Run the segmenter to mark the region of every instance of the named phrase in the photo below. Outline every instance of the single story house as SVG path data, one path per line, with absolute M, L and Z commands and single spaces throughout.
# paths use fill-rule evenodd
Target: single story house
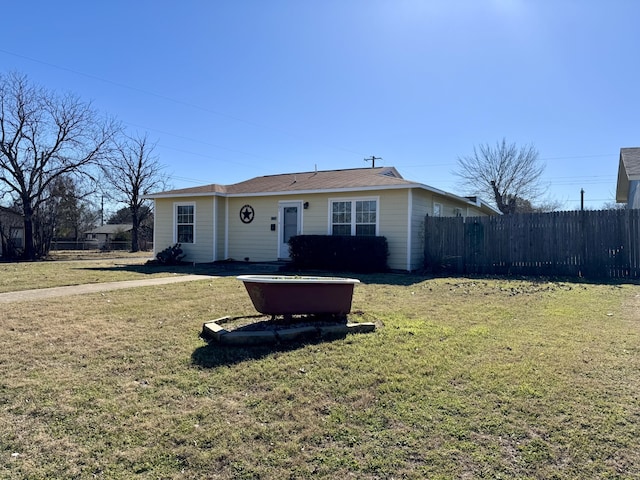
M 288 241 L 291 236 L 303 234 L 338 235 L 374 235 L 387 237 L 390 254 L 388 261 L 390 268 L 410 271 L 421 267 L 423 262 L 424 215 L 449 216 L 482 216 L 500 214 L 497 210 L 477 199 L 457 196 L 420 183 L 404 179 L 394 167 L 376 167 L 261 176 L 231 185 L 215 184 L 156 193 L 146 196 L 154 200 L 154 248 L 156 253 L 175 243 L 180 243 L 188 261 L 203 263 L 229 259 L 254 262 L 275 261 L 289 258 Z
M 97 248 L 101 248 L 110 242 L 114 241 L 115 237 L 124 233 L 130 232 L 133 227 L 131 224 L 106 224 L 84 233 L 86 240 L 97 242 Z
M 616 192 L 616 202 L 626 204 L 628 208 L 640 208 L 640 148 L 637 147 L 633 148 L 621 148 Z
M 0 258 L 7 255 L 12 256 L 16 251 L 24 248 L 24 220 L 21 213 L 9 208 L 4 207 L 0 207 Z

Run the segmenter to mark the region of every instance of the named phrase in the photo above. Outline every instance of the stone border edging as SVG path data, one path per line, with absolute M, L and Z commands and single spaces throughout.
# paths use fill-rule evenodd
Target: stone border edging
M 206 342 L 215 341 L 221 344 L 240 346 L 283 343 L 320 338 L 339 338 L 351 333 L 368 333 L 375 331 L 375 324 L 370 322 L 315 326 L 310 325 L 272 330 L 248 331 L 244 330 L 229 331 L 220 325 L 233 319 L 226 316 L 204 323 L 201 336 Z

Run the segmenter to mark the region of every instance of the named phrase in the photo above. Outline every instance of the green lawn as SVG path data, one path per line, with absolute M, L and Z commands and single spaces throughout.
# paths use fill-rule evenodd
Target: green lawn
M 75 478 L 278 479 L 299 478 L 420 479 L 497 478 L 514 479 L 639 478 L 640 470 L 640 287 L 636 285 L 605 285 L 504 279 L 426 278 L 402 275 L 360 276 L 352 307 L 379 321 L 378 331 L 331 341 L 275 347 L 233 348 L 205 344 L 198 336 L 203 322 L 220 316 L 255 314 L 243 286 L 233 278 L 113 292 L 52 300 L 35 304 L 8 304 L 0 314 L 0 440 L 0 478 Z
M 73 254 L 69 252 L 55 252 L 52 256 L 56 261 L 45 261 L 6 263 L 0 263 L 0 293 L 30 289 L 64 286 L 92 283 L 140 279 L 171 275 L 177 273 L 204 273 L 204 267 L 194 268 L 177 267 L 170 269 L 144 265 L 154 255 L 149 252 L 138 252 L 134 254 L 126 252 L 85 252 Z

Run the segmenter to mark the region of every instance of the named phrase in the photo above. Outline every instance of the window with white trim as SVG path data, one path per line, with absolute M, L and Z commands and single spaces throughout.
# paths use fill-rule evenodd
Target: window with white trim
M 176 205 L 175 215 L 176 213 L 176 242 L 185 244 L 194 243 L 195 233 L 195 206 L 191 204 L 189 205 Z
M 330 202 L 331 214 L 331 235 L 367 236 L 375 236 L 377 233 L 377 217 L 378 203 L 377 199 L 355 199 L 351 200 L 334 200 Z
M 438 217 L 442 216 L 442 204 L 438 203 L 434 203 L 433 206 L 433 215 L 434 217 Z

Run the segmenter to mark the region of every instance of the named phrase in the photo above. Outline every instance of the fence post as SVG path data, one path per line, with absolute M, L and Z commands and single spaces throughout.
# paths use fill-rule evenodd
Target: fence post
M 588 272 L 587 261 L 587 244 L 585 232 L 585 222 L 586 212 L 582 209 L 579 214 L 580 216 L 579 228 L 580 244 L 581 245 L 580 250 L 580 258 L 578 262 L 578 268 L 579 276 L 583 277 L 587 276 Z

